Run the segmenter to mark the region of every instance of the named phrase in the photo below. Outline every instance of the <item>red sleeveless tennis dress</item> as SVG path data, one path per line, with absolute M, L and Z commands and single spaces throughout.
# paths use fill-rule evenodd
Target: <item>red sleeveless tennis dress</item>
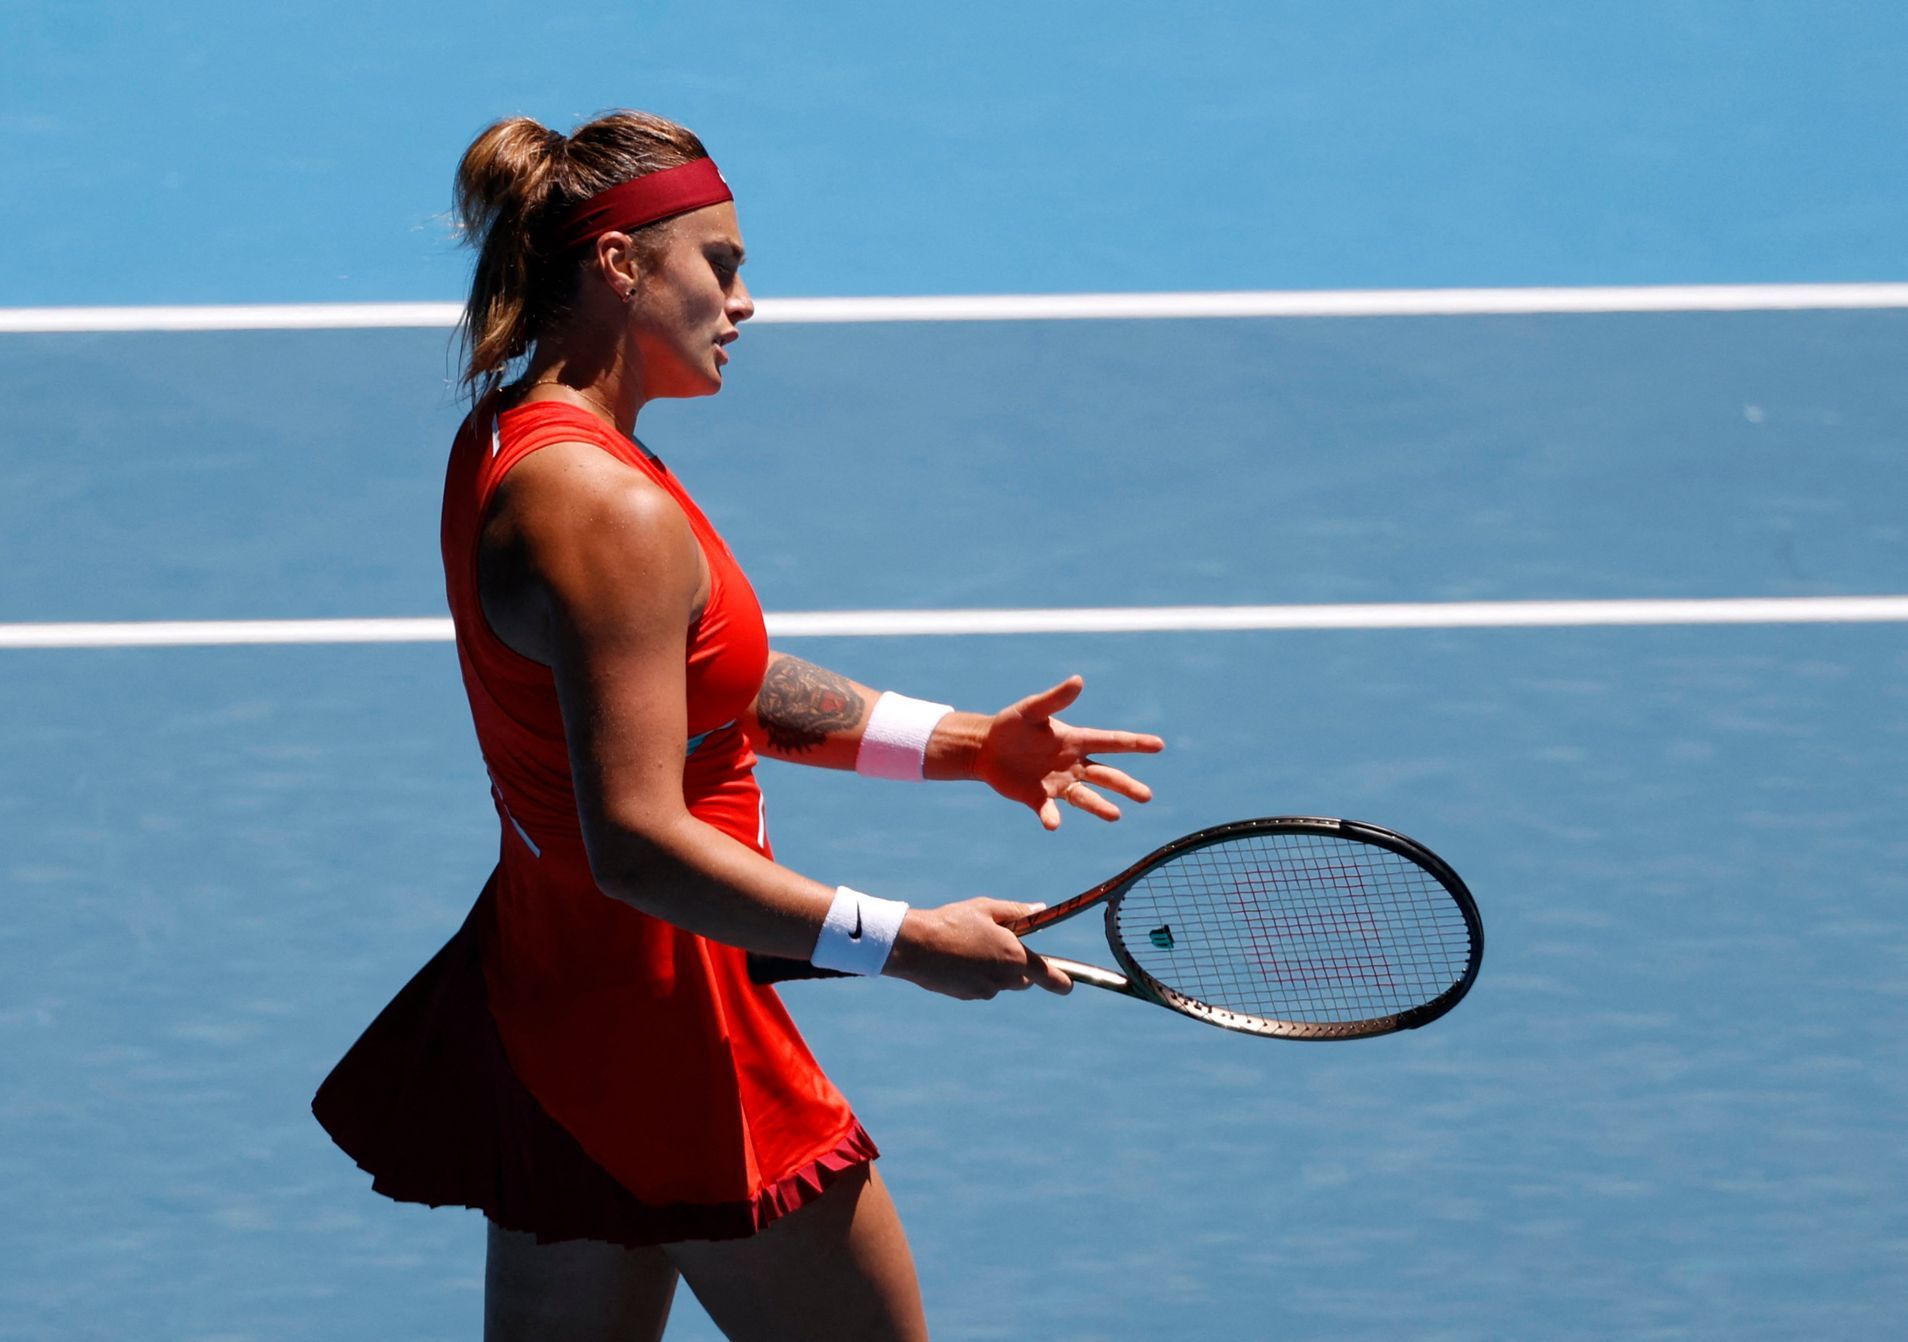
M 747 1235 L 818 1196 L 838 1174 L 878 1154 L 847 1103 L 816 1065 L 773 989 L 750 983 L 744 951 L 687 932 L 603 894 L 595 885 L 585 856 L 554 681 L 548 669 L 513 652 L 487 627 L 476 593 L 476 546 L 482 522 L 502 478 L 527 455 L 559 441 L 594 444 L 652 480 L 679 503 L 702 549 L 710 574 L 709 598 L 688 639 L 684 798 L 692 815 L 769 856 L 753 751 L 737 720 L 758 692 L 769 652 L 760 606 L 730 550 L 663 463 L 586 411 L 560 402 L 536 402 L 493 414 L 483 406 L 464 424 L 452 449 L 443 504 L 442 546 L 460 664 L 500 822 L 500 863 L 463 928 L 373 1024 L 321 1087 L 313 1108 L 337 1142 L 373 1175 L 377 1190 L 405 1201 L 480 1207 L 499 1224 L 549 1240 L 584 1237 L 634 1244 Z

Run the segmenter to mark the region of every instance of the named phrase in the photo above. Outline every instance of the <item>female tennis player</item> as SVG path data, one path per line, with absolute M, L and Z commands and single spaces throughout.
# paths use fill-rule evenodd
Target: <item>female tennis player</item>
M 632 436 L 647 401 L 718 392 L 739 326 L 753 314 L 732 194 L 694 134 L 654 116 L 618 111 L 564 136 L 523 117 L 493 124 L 466 150 L 457 175 L 457 207 L 478 257 L 464 324 L 474 408 L 451 448 L 441 540 L 461 668 L 500 823 L 500 862 L 463 928 L 381 1014 L 321 1087 L 314 1108 L 333 1137 L 396 1199 L 481 1208 L 488 1216 L 487 1339 L 659 1338 L 680 1276 L 731 1339 L 925 1339 L 916 1274 L 895 1210 L 872 1164 L 877 1147 L 807 1050 L 774 991 L 750 981 L 749 952 L 899 978 L 960 999 L 1071 985 L 1001 925 L 1033 907 L 984 897 L 920 909 L 800 875 L 773 860 L 753 768 L 757 754 L 895 779 L 979 779 L 1057 827 L 1062 802 L 1108 821 L 1149 789 L 1095 755 L 1160 750 L 1156 736 L 1070 727 L 1056 718 L 1081 692 L 1075 677 L 989 716 L 881 692 L 769 648 L 758 603 L 735 558 L 668 468 Z

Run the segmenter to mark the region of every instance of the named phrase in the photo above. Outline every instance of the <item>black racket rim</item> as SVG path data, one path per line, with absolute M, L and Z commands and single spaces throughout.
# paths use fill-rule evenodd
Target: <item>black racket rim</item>
M 1479 973 L 1484 945 L 1481 917 L 1467 885 L 1442 858 L 1411 837 L 1369 822 L 1318 816 L 1279 816 L 1229 822 L 1192 833 L 1161 848 L 1120 877 L 1105 902 L 1105 927 L 1108 943 L 1123 972 L 1140 995 L 1209 1024 L 1262 1037 L 1319 1041 L 1331 1041 L 1381 1036 L 1420 1027 L 1443 1016 L 1468 994 Z M 1117 912 L 1126 892 L 1150 871 L 1177 856 L 1240 838 L 1268 834 L 1313 834 L 1345 839 L 1384 849 L 1408 860 L 1430 874 L 1449 895 L 1463 919 L 1471 943 L 1464 971 L 1449 987 L 1430 1000 L 1400 1012 L 1354 1021 L 1294 1021 L 1237 1013 L 1180 992 L 1149 973 L 1128 953 L 1117 927 Z

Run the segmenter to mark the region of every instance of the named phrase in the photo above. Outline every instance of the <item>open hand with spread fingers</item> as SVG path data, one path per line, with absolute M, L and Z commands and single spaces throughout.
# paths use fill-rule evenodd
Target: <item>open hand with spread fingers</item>
M 1029 806 L 1049 832 L 1061 825 L 1060 801 L 1108 822 L 1120 819 L 1120 809 L 1107 792 L 1141 803 L 1151 800 L 1151 788 L 1122 770 L 1097 761 L 1093 756 L 1109 753 L 1157 753 L 1165 747 L 1162 738 L 1148 734 L 1071 726 L 1053 716 L 1073 704 L 1083 689 L 1083 677 L 1077 675 L 999 711 L 987 725 L 974 762 L 974 775 L 1005 797 Z

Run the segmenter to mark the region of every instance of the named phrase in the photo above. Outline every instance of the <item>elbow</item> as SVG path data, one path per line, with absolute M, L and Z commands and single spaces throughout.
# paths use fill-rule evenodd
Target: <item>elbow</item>
M 601 892 L 646 912 L 657 913 L 665 901 L 658 896 L 680 882 L 688 863 L 687 850 L 694 821 L 684 809 L 678 814 L 608 814 L 585 826 L 584 841 L 593 879 Z

